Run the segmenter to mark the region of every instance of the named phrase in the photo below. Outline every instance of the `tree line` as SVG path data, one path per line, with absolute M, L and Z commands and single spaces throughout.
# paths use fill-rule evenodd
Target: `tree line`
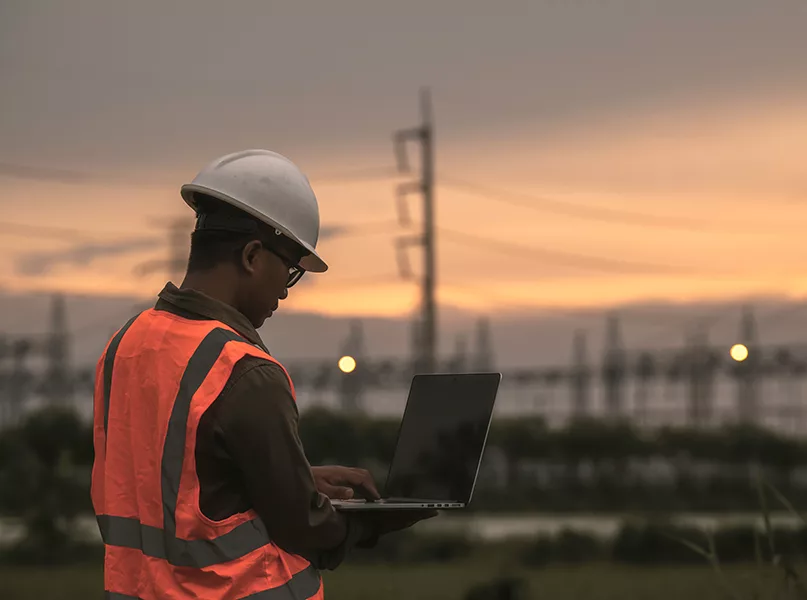
M 736 427 L 717 430 L 665 429 L 649 434 L 622 423 L 578 421 L 562 429 L 550 429 L 540 418 L 497 419 L 492 426 L 486 458 L 471 508 L 477 511 L 532 511 L 641 512 L 757 510 L 758 503 L 749 481 L 753 466 L 761 466 L 769 480 L 796 505 L 807 505 L 807 478 L 801 476 L 802 465 L 807 465 L 807 443 L 800 439 L 783 437 L 756 427 Z M 50 409 L 31 414 L 23 423 L 0 433 L 0 517 L 13 518 L 24 524 L 27 534 L 17 552 L 39 556 L 39 560 L 55 560 L 66 552 L 75 554 L 88 549 L 76 547 L 71 528 L 77 515 L 91 514 L 90 478 L 93 455 L 91 427 L 71 411 Z M 300 434 L 312 464 L 344 464 L 370 468 L 382 484 L 396 443 L 399 421 L 356 416 L 316 409 L 301 415 Z
M 488 446 L 499 448 L 511 460 L 535 460 L 577 463 L 590 459 L 619 461 L 639 457 L 662 457 L 676 460 L 685 456 L 694 460 L 738 465 L 753 462 L 786 468 L 794 468 L 807 463 L 807 443 L 799 439 L 786 437 L 769 430 L 747 425 L 708 430 L 669 427 L 645 432 L 625 422 L 609 422 L 592 419 L 582 419 L 571 422 L 567 427 L 552 430 L 541 417 L 496 418 L 491 427 Z M 356 416 L 314 408 L 301 415 L 300 432 L 311 463 L 331 460 L 354 463 L 369 459 L 388 462 L 394 450 L 399 424 L 397 419 Z

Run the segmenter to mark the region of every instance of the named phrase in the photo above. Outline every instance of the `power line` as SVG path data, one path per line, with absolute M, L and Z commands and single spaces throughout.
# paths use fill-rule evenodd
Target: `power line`
M 446 239 L 472 247 L 494 251 L 504 255 L 517 257 L 522 259 L 529 258 L 552 261 L 553 263 L 583 269 L 613 272 L 643 273 L 692 274 L 692 269 L 672 266 L 612 259 L 564 252 L 532 246 L 526 246 L 497 240 L 473 234 L 442 228 L 438 230 Z
M 675 331 L 679 332 L 694 329 L 707 332 L 729 317 L 736 316 L 733 311 L 722 308 L 711 312 L 693 317 L 684 317 L 685 323 L 667 324 L 661 326 L 661 331 L 642 337 L 640 344 L 645 345 L 654 344 L 663 336 L 659 334 L 671 333 Z M 807 303 L 798 303 L 798 304 L 782 307 L 763 315 L 756 320 L 762 324 L 769 325 L 774 322 L 793 313 L 798 312 L 807 308 Z
M 702 231 L 706 229 L 715 229 L 714 222 L 698 219 L 664 216 L 607 207 L 599 207 L 575 203 L 542 196 L 535 196 L 484 186 L 441 174 L 443 185 L 493 201 L 543 212 L 550 212 L 564 216 L 605 222 L 671 229 L 695 231 Z M 729 232 L 736 233 L 750 233 L 759 234 L 759 231 Z
M 713 328 L 719 323 L 736 314 L 732 311 L 722 308 L 707 314 L 689 318 L 683 326 L 684 329 L 690 329 L 695 328 L 703 331 L 707 331 Z M 784 317 L 801 311 L 807 308 L 807 302 L 800 302 L 798 303 L 774 309 L 756 319 L 758 323 L 768 326 Z M 654 343 L 661 335 L 644 336 L 643 343 L 647 344 Z M 676 325 L 668 325 L 664 330 L 683 329 L 680 323 Z
M 126 308 L 119 307 L 112 311 L 108 311 L 86 323 L 78 327 L 70 329 L 66 332 L 73 338 L 80 338 L 89 333 L 97 332 L 99 327 L 112 321 L 123 320 L 116 327 L 122 326 L 126 319 L 132 316 L 138 312 L 134 306 Z M 38 332 L 16 335 L 12 337 L 29 340 L 34 343 L 45 341 L 51 336 L 51 332 Z M 56 291 L 55 293 L 65 293 Z
M 117 176 L 110 176 L 68 169 L 44 167 L 5 162 L 0 162 L 0 177 L 5 177 L 35 181 L 59 183 L 73 185 L 114 184 L 122 184 L 138 186 L 168 186 L 175 185 L 177 181 L 135 179 Z M 391 166 L 373 166 L 336 172 L 308 175 L 309 180 L 319 184 L 335 184 L 366 180 L 382 180 L 391 179 L 399 175 L 396 169 Z
M 397 230 L 398 226 L 396 222 L 392 220 L 381 220 L 350 224 L 343 224 L 325 225 L 321 227 L 320 235 L 320 239 L 358 237 L 392 233 Z
M 57 226 L 35 225 L 23 223 L 7 222 L 0 222 L 0 231 L 5 235 L 14 235 L 28 237 L 46 237 L 52 239 L 64 239 L 70 241 L 94 242 L 109 241 L 109 238 L 103 239 L 98 237 L 98 232 L 89 230 Z M 131 235 L 133 232 L 126 233 L 113 231 L 107 232 L 109 236 L 114 236 L 117 240 L 122 236 Z
M 693 328 L 706 333 L 721 321 L 731 315 L 727 310 L 718 310 L 720 311 L 702 314 L 692 317 L 682 316 L 683 323 L 679 321 L 673 324 L 669 323 L 662 324 L 652 333 L 643 336 L 632 344 L 635 346 L 646 346 L 650 344 L 655 344 L 659 340 L 663 338 L 669 338 L 674 333 L 687 335 Z
M 118 240 L 122 236 L 129 236 L 136 232 L 109 231 L 103 230 L 102 232 L 110 237 L 103 238 L 99 236 L 99 232 L 87 229 L 74 228 L 57 226 L 37 225 L 25 223 L 0 221 L 0 233 L 7 235 L 12 235 L 29 238 L 33 237 L 55 239 L 61 239 L 74 242 L 108 242 L 111 236 Z M 394 220 L 381 220 L 347 224 L 336 224 L 329 226 L 323 226 L 324 230 L 330 227 L 331 233 L 325 237 L 349 237 L 390 233 L 398 226 Z
M 562 319 L 569 319 L 567 318 L 579 319 L 584 316 L 582 314 L 564 310 L 555 307 L 536 304 L 520 298 L 514 298 L 505 294 L 497 293 L 496 289 L 492 290 L 489 285 L 471 284 L 460 283 L 455 281 L 450 280 L 440 284 L 440 290 L 449 292 L 456 291 L 462 292 L 464 297 L 468 298 L 472 297 L 477 300 L 482 298 L 489 303 L 494 302 L 499 306 L 507 305 L 511 309 L 528 309 L 534 311 L 544 310 L 553 313 L 553 318 Z
M 776 309 L 765 315 L 762 315 L 758 320 L 766 325 L 770 325 L 772 322 L 776 322 L 782 318 L 797 312 L 807 309 L 807 302 L 802 301 L 794 304 Z
M 309 175 L 308 178 L 313 184 L 326 184 L 347 182 L 369 180 L 386 180 L 401 176 L 396 168 L 391 166 L 380 166 L 376 167 L 369 167 L 343 171 L 332 173 L 324 173 L 320 175 Z
M 92 321 L 72 330 L 71 333 L 74 337 L 80 337 L 85 334 L 98 331 L 101 325 L 107 325 L 111 322 L 122 321 L 112 326 L 116 328 L 120 327 L 125 323 L 127 319 L 133 316 L 138 312 L 134 305 L 125 309 L 119 308 L 114 311 L 110 311 L 102 316 L 92 320 Z M 104 334 L 108 333 L 104 330 Z
M 397 274 L 367 275 L 345 278 L 329 281 L 327 279 L 320 281 L 321 275 L 313 275 L 309 274 L 309 284 L 301 288 L 301 290 L 314 290 L 334 291 L 345 289 L 375 288 L 388 286 L 390 283 L 405 284 Z M 292 293 L 297 289 L 296 287 L 289 291 Z

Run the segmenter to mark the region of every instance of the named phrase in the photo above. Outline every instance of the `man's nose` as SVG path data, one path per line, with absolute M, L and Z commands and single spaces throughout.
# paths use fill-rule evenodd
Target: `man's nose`
M 282 299 L 286 299 L 288 296 L 288 289 L 289 288 L 285 287 L 280 297 L 281 301 Z

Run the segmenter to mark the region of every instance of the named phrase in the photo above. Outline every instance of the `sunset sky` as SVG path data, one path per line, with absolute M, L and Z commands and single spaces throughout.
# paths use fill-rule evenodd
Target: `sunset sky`
M 332 269 L 293 290 L 287 309 L 329 314 L 394 316 L 409 313 L 419 300 L 415 284 L 397 279 L 394 237 L 411 231 L 397 225 L 393 187 L 408 178 L 382 175 L 393 164 L 392 131 L 418 124 L 418 88 L 431 86 L 436 123 L 439 296 L 442 305 L 474 310 L 517 311 L 541 306 L 600 307 L 653 299 L 688 301 L 727 299 L 756 295 L 807 296 L 807 162 L 807 3 L 797 0 L 635 0 L 504 2 L 423 1 L 389 4 L 362 2 L 318 3 L 163 1 L 67 3 L 17 0 L 0 6 L 0 203 L 0 287 L 6 292 L 53 290 L 85 294 L 154 296 L 167 276 L 135 276 L 135 265 L 167 255 L 165 223 L 189 213 L 177 190 L 214 156 L 249 147 L 264 147 L 288 155 L 311 177 L 325 226 L 366 227 L 351 234 L 327 236 L 319 247 Z M 409 259 L 418 270 L 421 256 L 413 248 Z M 66 171 L 61 182 L 49 170 Z

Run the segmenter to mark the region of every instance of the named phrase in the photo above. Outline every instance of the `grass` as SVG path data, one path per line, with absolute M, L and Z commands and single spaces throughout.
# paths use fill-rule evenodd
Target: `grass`
M 725 596 L 709 566 L 640 568 L 603 564 L 594 564 L 575 567 L 558 566 L 532 571 L 517 570 L 512 575 L 524 575 L 529 581 L 530 599 L 576 600 L 724 600 Z M 460 600 L 471 585 L 487 581 L 499 574 L 491 566 L 475 562 L 467 562 L 444 566 L 407 567 L 403 566 L 370 566 L 346 565 L 336 571 L 325 574 L 326 596 L 329 600 L 412 600 Z M 18 568 L 0 567 L 0 599 L 9 600 L 102 600 L 101 570 L 94 567 L 51 568 Z M 749 586 L 756 573 L 753 564 L 723 569 L 729 582 L 739 588 Z M 775 577 L 771 569 L 766 575 Z

